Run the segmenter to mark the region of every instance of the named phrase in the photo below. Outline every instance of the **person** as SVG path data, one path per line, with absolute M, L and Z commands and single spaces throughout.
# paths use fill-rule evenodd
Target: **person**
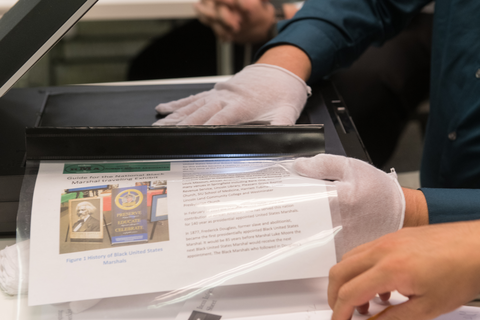
M 382 169 L 393 153 L 401 135 L 409 119 L 414 115 L 419 104 L 428 96 L 430 63 L 430 47 L 432 23 L 432 14 L 422 12 L 416 15 L 407 28 L 380 48 L 372 46 L 349 68 L 336 72 L 330 78 L 345 101 L 358 131 L 374 165 Z M 216 74 L 216 53 L 215 38 L 239 44 L 252 43 L 254 48 L 258 49 L 275 35 L 284 21 L 277 24 L 277 20 L 291 19 L 304 2 L 290 3 L 282 1 L 247 0 L 240 1 L 226 0 L 202 0 L 195 5 L 199 21 L 208 27 L 203 26 L 197 21 L 193 21 L 156 40 L 133 60 L 131 67 L 132 80 L 170 78 Z M 240 71 L 243 66 L 244 56 L 241 46 L 235 44 L 235 71 Z M 181 65 L 170 62 L 181 59 Z
M 248 66 L 227 82 L 217 84 L 213 90 L 155 107 L 160 114 L 170 114 L 156 123 L 181 125 L 198 124 L 233 124 L 249 121 L 269 119 L 274 125 L 293 125 L 308 96 L 308 88 L 305 81 L 315 82 L 339 68 L 348 65 L 375 41 L 378 43 L 395 36 L 428 1 L 411 0 L 400 6 L 397 0 L 383 0 L 374 6 L 367 0 L 358 1 L 358 10 L 350 10 L 350 0 L 335 2 L 330 1 L 308 1 L 295 17 L 283 25 L 278 36 L 264 46 L 255 65 Z M 480 81 L 480 72 L 475 51 L 476 45 L 467 45 L 479 32 L 480 26 L 461 15 L 467 10 L 455 7 L 453 11 L 446 8 L 450 0 L 443 0 L 436 3 L 435 24 L 437 30 L 433 37 L 431 89 L 431 113 L 425 139 L 425 147 L 421 171 L 422 195 L 427 199 L 430 223 L 475 219 L 479 216 L 474 206 L 480 198 L 477 190 L 462 190 L 461 188 L 480 188 L 480 168 L 477 164 L 480 154 L 476 141 L 480 136 L 480 132 L 477 128 L 477 119 L 480 115 L 480 100 L 476 94 Z M 445 18 L 450 13 L 456 20 Z
M 342 221 L 359 234 L 357 239 L 353 238 L 351 245 L 355 247 L 374 240 L 362 233 L 361 226 L 369 225 L 376 238 L 404 227 L 460 221 L 471 221 L 480 219 L 480 156 L 478 124 L 480 120 L 480 66 L 478 60 L 480 42 L 471 40 L 480 38 L 480 25 L 476 21 L 474 13 L 480 11 L 480 2 L 458 3 L 453 0 L 436 0 L 433 26 L 430 89 L 431 109 L 425 136 L 425 145 L 421 168 L 421 190 L 400 189 L 393 174 L 386 174 L 358 160 L 329 155 L 319 155 L 313 158 L 296 160 L 294 165 L 299 173 L 313 178 L 334 180 L 337 187 Z M 268 119 L 274 125 L 293 125 L 310 93 L 305 81 L 316 82 L 340 68 L 349 65 L 373 43 L 382 43 L 402 30 L 427 2 L 422 0 L 401 1 L 397 0 L 324 0 L 307 2 L 294 18 L 282 25 L 278 36 L 261 48 L 256 64 L 247 67 L 226 82 L 218 84 L 210 91 L 180 100 L 157 106 L 157 111 L 163 114 L 172 113 L 158 123 L 182 125 L 198 124 L 221 125 Z M 391 273 L 383 272 L 391 277 L 391 287 L 374 287 L 360 299 L 349 299 L 347 307 L 338 309 L 334 304 L 334 319 L 348 319 L 354 307 L 361 307 L 374 290 L 380 293 L 394 289 L 401 289 L 402 279 L 400 273 Z M 414 243 L 425 241 L 424 254 L 429 254 L 428 247 L 439 246 L 438 250 L 431 252 L 430 259 L 446 261 L 453 247 L 444 248 L 434 238 L 420 237 L 425 230 L 451 230 L 438 226 L 429 226 L 412 233 Z M 450 301 L 449 291 L 443 290 L 437 295 L 438 303 L 446 305 L 437 312 L 441 312 L 466 301 L 468 294 Z M 421 319 L 431 319 L 437 311 L 433 311 L 413 295 L 410 301 L 398 308 L 416 305 Z M 461 281 L 445 284 L 448 288 L 469 291 L 465 281 L 471 273 L 454 273 Z M 351 260 L 348 253 L 342 266 L 353 269 L 362 266 L 362 260 Z M 366 271 L 373 283 L 382 283 L 382 273 Z M 466 244 L 471 253 L 473 245 L 456 239 L 453 246 L 459 250 Z M 377 259 L 388 257 L 390 251 L 386 249 L 377 253 Z M 464 224 L 463 231 L 469 230 L 474 222 Z M 402 238 L 407 231 L 388 236 Z M 439 272 L 431 276 L 440 282 Z M 459 230 L 454 239 L 463 237 Z M 460 259 L 455 259 L 452 264 L 460 264 Z M 331 289 L 330 296 L 335 296 L 335 289 Z M 365 244 L 352 252 L 370 245 Z M 384 313 L 385 318 L 393 311 Z M 370 251 L 370 257 L 376 255 Z
M 349 67 L 338 71 L 331 75 L 330 79 L 335 85 L 348 107 L 351 116 L 374 165 L 379 168 L 383 168 L 394 152 L 400 137 L 409 120 L 416 115 L 416 110 L 420 103 L 428 97 L 432 24 L 431 3 L 412 19 L 407 28 L 394 38 L 389 40 L 381 47 L 371 46 Z M 203 0 L 196 4 L 200 21 L 213 29 L 218 38 L 236 43 L 264 43 L 277 33 L 273 7 L 269 1 L 255 0 L 240 1 L 228 0 Z M 304 3 L 282 3 L 280 12 L 286 20 L 291 19 Z M 425 119 L 419 118 L 423 127 Z
M 100 232 L 100 221 L 92 216 L 97 211 L 96 207 L 87 201 L 83 201 L 78 204 L 76 208 L 76 213 L 78 220 L 73 224 L 72 228 L 72 232 Z

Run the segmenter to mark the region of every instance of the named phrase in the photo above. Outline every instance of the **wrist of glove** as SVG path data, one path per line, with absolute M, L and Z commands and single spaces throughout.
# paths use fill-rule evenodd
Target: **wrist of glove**
M 6 293 L 10 295 L 25 294 L 28 292 L 28 268 L 24 267 L 29 264 L 30 242 L 31 241 L 27 240 L 8 247 L 0 251 L 0 288 Z
M 289 71 L 277 66 L 265 64 L 255 64 L 246 67 L 226 82 L 217 83 L 213 89 L 184 99 L 158 105 L 156 109 L 158 113 L 168 116 L 154 123 L 153 125 L 235 125 L 254 121 L 269 122 L 273 125 L 294 125 L 302 110 L 311 91 L 302 79 Z
M 357 246 L 398 230 L 403 226 L 405 211 L 405 199 L 401 188 L 397 180 L 397 176 L 395 172 L 387 174 L 365 162 L 351 158 L 340 156 L 321 154 L 311 158 L 300 158 L 295 161 L 293 167 L 298 174 L 312 178 L 327 180 L 333 180 L 337 189 L 338 201 L 342 227 L 342 239 L 339 250 L 342 255 Z

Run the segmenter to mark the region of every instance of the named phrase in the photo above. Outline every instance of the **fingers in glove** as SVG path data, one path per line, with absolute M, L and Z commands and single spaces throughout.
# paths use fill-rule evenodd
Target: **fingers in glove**
M 245 115 L 241 113 L 243 112 L 242 108 L 229 104 L 228 108 L 225 108 L 225 105 L 222 106 L 223 108 L 213 115 L 211 117 L 208 121 L 205 122 L 205 125 L 234 125 L 245 122 L 257 119 L 250 119 Z
M 178 125 L 198 125 L 209 124 L 208 121 L 216 114 L 220 112 L 225 105 L 225 103 L 221 101 L 216 101 L 207 104 L 200 108 L 178 123 Z
M 294 108 L 290 106 L 286 106 L 284 107 L 280 107 L 276 110 L 274 115 L 273 116 L 271 121 L 271 125 L 285 125 L 287 126 L 294 125 L 296 120 L 299 116 L 299 112 Z
M 311 158 L 302 158 L 295 160 L 293 167 L 296 172 L 301 175 L 312 178 L 339 181 L 341 181 L 345 173 L 345 171 L 348 167 L 347 165 L 349 161 L 347 157 L 325 154 L 320 154 L 316 156 Z
M 202 99 L 207 96 L 210 92 L 211 90 L 209 91 L 201 92 L 201 93 L 194 95 L 189 96 L 189 97 L 174 101 L 173 101 L 166 103 L 162 103 L 156 106 L 155 109 L 158 113 L 163 115 L 172 113 L 178 110 L 194 103 Z
M 189 105 L 181 108 L 179 109 L 175 112 L 162 119 L 159 120 L 152 125 L 156 125 L 154 126 L 176 125 L 183 121 L 185 119 L 192 114 L 196 112 L 196 111 L 204 106 L 206 102 L 204 98 L 200 98 L 200 99 Z
M 154 126 L 174 126 L 178 124 L 181 120 L 175 119 L 168 119 L 164 118 L 159 120 L 158 120 L 151 125 Z

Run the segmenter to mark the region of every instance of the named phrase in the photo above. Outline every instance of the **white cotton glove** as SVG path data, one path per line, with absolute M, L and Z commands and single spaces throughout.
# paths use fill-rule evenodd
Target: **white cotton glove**
M 405 214 L 405 199 L 401 188 L 397 180 L 397 176 L 394 171 L 388 174 L 376 168 L 365 162 L 356 159 L 326 154 L 321 154 L 311 158 L 301 158 L 294 161 L 293 168 L 298 174 L 312 178 L 327 180 L 333 180 L 337 190 L 342 227 L 342 237 L 339 250 L 342 255 L 357 246 L 380 237 L 388 233 L 394 232 L 402 228 Z
M 0 251 L 0 288 L 5 292 L 10 295 L 24 294 L 28 292 L 28 267 L 29 261 L 30 245 L 30 241 L 26 240 L 4 249 Z
M 161 114 L 172 114 L 152 124 L 157 126 L 166 125 L 232 125 L 257 121 L 268 122 L 272 125 L 294 125 L 302 110 L 311 91 L 302 79 L 289 71 L 277 66 L 265 64 L 255 64 L 246 67 L 226 82 L 217 83 L 213 89 L 181 100 L 161 104 L 156 107 L 157 112 Z
M 4 249 L 0 251 L 0 288 L 9 295 L 13 295 L 28 294 L 28 278 L 30 246 L 30 240 L 26 240 Z M 90 300 L 69 302 L 69 309 L 74 313 L 79 313 L 89 309 L 96 305 L 102 299 L 94 299 Z

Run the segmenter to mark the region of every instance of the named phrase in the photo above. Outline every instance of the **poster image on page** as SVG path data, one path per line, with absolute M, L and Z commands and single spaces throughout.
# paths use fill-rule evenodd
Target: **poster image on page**
M 100 185 L 81 188 L 65 189 L 61 195 L 60 213 L 59 252 L 61 254 L 95 250 L 122 246 L 169 241 L 167 180 L 156 180 L 152 181 L 135 182 L 133 186 L 120 188 L 119 185 Z

